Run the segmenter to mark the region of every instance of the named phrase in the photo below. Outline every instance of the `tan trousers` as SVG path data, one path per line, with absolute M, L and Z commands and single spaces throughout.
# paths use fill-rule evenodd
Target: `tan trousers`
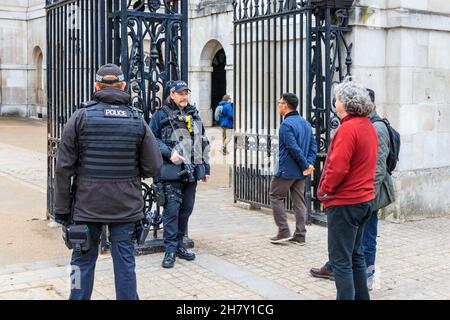
M 306 205 L 304 192 L 305 190 L 305 179 L 289 180 L 273 177 L 271 183 L 270 194 L 269 194 L 275 222 L 279 229 L 279 234 L 290 234 L 289 226 L 287 220 L 287 216 L 284 209 L 284 200 L 291 191 L 291 198 L 296 221 L 296 229 L 294 233 L 294 237 L 299 238 L 305 238 L 306 230 Z
M 225 153 L 227 152 L 227 146 L 229 143 L 232 137 L 232 129 L 229 129 L 225 127 L 222 127 L 222 152 Z

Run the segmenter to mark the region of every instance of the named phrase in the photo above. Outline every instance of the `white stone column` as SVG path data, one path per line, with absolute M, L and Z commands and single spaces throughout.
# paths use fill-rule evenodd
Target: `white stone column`
M 227 65 L 225 66 L 226 76 L 226 80 L 227 84 L 226 93 L 232 96 L 233 100 L 235 99 L 233 89 L 234 80 L 233 75 L 234 75 L 233 70 L 233 65 Z
M 199 111 L 205 126 L 212 126 L 212 112 L 210 104 L 211 104 L 211 75 L 213 71 L 213 68 L 208 66 L 203 66 L 195 67 L 191 66 L 189 69 L 189 83 L 191 90 L 191 103 L 196 103 L 197 107 Z

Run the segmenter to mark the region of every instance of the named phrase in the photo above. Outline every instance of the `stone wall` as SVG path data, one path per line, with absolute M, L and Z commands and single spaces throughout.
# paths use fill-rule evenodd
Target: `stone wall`
M 450 188 L 450 89 L 450 1 L 438 0 L 403 1 L 397 0 L 384 1 L 360 0 L 355 2 L 351 22 L 353 29 L 351 37 L 354 44 L 353 59 L 353 73 L 357 79 L 375 90 L 378 110 L 381 115 L 388 117 L 392 124 L 401 134 L 402 144 L 398 168 L 394 173 L 397 192 L 397 202 L 385 210 L 384 217 L 394 221 L 402 221 L 450 214 L 450 197 L 446 194 Z
M 45 76 L 46 72 L 45 37 L 45 19 L 44 0 L 17 1 L 13 0 L 3 0 L 0 5 L 0 115 L 13 115 L 27 117 L 40 117 L 46 115 Z
M 438 0 L 356 0 L 351 15 L 350 23 L 353 29 L 349 37 L 353 44 L 353 57 L 352 73 L 358 81 L 362 82 L 375 90 L 377 109 L 382 116 L 388 117 L 392 124 L 401 134 L 402 146 L 398 168 L 394 173 L 397 201 L 382 212 L 385 218 L 396 222 L 450 214 L 450 199 L 445 192 L 450 189 L 450 92 L 449 88 L 450 84 L 450 1 Z M 190 80 L 193 91 L 193 100 L 197 102 L 204 118 L 209 119 L 210 59 L 222 45 L 227 53 L 227 63 L 232 77 L 232 53 L 233 30 L 231 6 L 215 5 L 215 1 L 191 1 L 190 38 Z M 267 74 L 276 80 L 274 75 Z M 228 84 L 231 93 L 232 86 Z

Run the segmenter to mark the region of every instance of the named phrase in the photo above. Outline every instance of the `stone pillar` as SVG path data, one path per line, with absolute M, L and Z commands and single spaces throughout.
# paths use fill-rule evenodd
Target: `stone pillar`
M 213 68 L 209 66 L 197 67 L 190 66 L 189 71 L 189 83 L 191 90 L 191 102 L 196 104 L 201 116 L 205 126 L 212 126 L 212 112 L 210 104 L 211 104 L 211 75 L 213 71 Z
M 227 64 L 225 67 L 226 74 L 227 88 L 226 90 L 227 94 L 231 95 L 233 100 L 235 99 L 233 89 L 234 80 L 233 75 L 234 77 L 233 69 L 233 65 Z
M 450 188 L 450 92 L 448 88 L 450 81 L 450 61 L 447 56 L 450 51 L 450 6 L 447 2 L 429 1 L 387 1 L 382 3 L 372 0 L 358 0 L 355 6 L 350 20 L 353 28 L 351 39 L 353 43 L 353 73 L 357 80 L 374 89 L 376 96 L 376 103 L 378 112 L 389 119 L 393 127 L 400 131 L 402 143 L 398 166 L 393 175 L 395 184 L 397 201 L 385 209 L 383 214 L 387 219 L 399 222 L 428 217 L 444 216 L 450 214 L 450 198 L 447 193 Z

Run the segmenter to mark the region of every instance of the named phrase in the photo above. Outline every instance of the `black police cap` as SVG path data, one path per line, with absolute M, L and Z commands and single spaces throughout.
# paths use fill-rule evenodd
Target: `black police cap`
M 169 91 L 170 92 L 175 92 L 180 93 L 186 90 L 191 91 L 188 85 L 185 81 L 181 80 L 171 80 L 167 82 L 167 88 Z
M 104 65 L 100 67 L 96 74 L 96 81 L 101 83 L 110 84 L 111 84 L 119 82 L 124 81 L 124 75 L 122 70 L 117 65 L 110 63 Z M 115 76 L 116 78 L 117 79 L 105 80 L 104 77 L 106 76 Z

